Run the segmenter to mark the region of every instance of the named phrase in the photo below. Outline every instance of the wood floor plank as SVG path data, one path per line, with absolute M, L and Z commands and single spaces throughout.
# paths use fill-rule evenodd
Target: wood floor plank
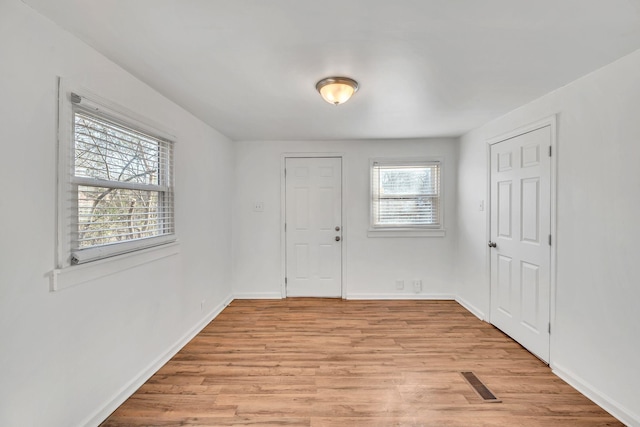
M 454 301 L 352 301 L 302 298 L 281 300 L 236 300 L 104 422 L 105 427 L 132 426 L 421 426 L 622 426 L 619 422 L 553 374 L 547 366 L 491 325 L 480 321 Z M 501 399 L 502 403 L 484 403 L 463 378 L 460 371 L 472 371 Z

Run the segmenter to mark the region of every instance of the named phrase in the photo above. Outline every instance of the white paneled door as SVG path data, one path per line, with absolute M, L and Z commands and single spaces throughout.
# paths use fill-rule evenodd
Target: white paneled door
M 491 267 L 491 322 L 545 362 L 549 361 L 550 283 L 551 241 L 550 233 L 551 209 L 551 163 L 550 158 L 551 126 L 546 126 L 491 145 L 490 175 L 491 195 L 490 233 Z
M 286 296 L 325 297 L 342 297 L 342 222 L 341 217 L 342 181 L 341 158 L 285 158 L 286 201 L 285 225 L 286 245 Z

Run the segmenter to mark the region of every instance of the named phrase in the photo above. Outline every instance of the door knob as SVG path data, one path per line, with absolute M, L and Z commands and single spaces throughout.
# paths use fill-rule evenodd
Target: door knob
M 341 227 L 340 229 L 340 226 L 336 226 L 335 229 L 335 231 L 340 231 Z
M 336 236 L 335 239 L 335 241 L 340 241 L 341 240 L 340 236 Z
M 489 241 L 488 246 L 491 248 L 496 248 L 497 246 L 498 245 L 494 242 Z

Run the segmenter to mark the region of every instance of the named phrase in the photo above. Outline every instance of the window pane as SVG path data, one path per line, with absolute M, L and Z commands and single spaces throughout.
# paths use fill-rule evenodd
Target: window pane
M 380 169 L 380 195 L 397 195 L 420 194 L 431 194 L 435 193 L 436 183 L 435 175 L 430 167 L 390 167 Z
M 164 208 L 163 203 L 169 203 L 165 194 L 161 192 L 151 191 L 116 189 L 85 186 L 78 186 L 78 215 L 76 249 L 81 249 L 89 247 L 157 236 L 173 232 L 172 225 L 171 210 Z
M 123 126 L 117 125 L 106 120 L 88 115 L 77 111 L 74 116 L 75 142 L 75 176 L 115 181 L 160 185 L 159 172 L 159 162 L 161 158 L 161 149 L 158 141 L 141 133 L 130 130 Z

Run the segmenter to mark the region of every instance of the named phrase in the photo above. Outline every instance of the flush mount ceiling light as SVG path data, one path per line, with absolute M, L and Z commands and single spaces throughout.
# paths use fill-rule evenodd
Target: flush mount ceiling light
M 332 104 L 337 105 L 341 104 L 349 100 L 354 93 L 358 90 L 358 83 L 353 79 L 345 77 L 329 77 L 319 81 L 316 85 L 317 90 L 325 101 Z

